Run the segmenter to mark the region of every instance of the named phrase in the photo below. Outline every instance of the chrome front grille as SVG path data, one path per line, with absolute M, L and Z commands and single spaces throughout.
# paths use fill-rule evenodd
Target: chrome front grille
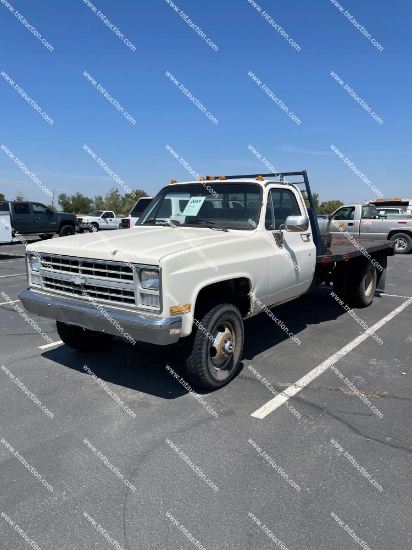
M 139 295 L 137 291 L 137 272 L 129 264 L 51 255 L 46 254 L 41 256 L 40 270 L 42 288 L 67 295 L 82 297 L 90 301 L 94 300 L 101 302 L 134 306 L 139 305 L 136 300 Z

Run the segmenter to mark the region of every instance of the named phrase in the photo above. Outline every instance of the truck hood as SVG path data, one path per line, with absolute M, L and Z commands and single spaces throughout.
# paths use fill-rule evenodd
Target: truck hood
M 85 258 L 128 262 L 155 265 L 159 265 L 162 258 L 171 254 L 195 247 L 206 246 L 218 242 L 241 239 L 245 237 L 246 231 L 233 231 L 225 232 L 212 230 L 206 227 L 198 228 L 181 227 L 176 229 L 166 226 L 146 227 L 141 226 L 130 229 L 118 230 L 111 231 L 109 236 L 100 232 L 53 239 L 29 245 L 26 250 L 53 254 Z

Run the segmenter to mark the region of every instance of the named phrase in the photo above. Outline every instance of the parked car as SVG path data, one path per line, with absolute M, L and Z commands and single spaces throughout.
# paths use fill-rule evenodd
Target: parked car
M 75 231 L 78 226 L 77 217 L 73 214 L 54 212 L 49 208 L 43 204 L 35 202 L 23 201 L 2 201 L 0 204 L 0 211 L 9 212 L 10 216 L 13 233 L 16 232 L 23 235 L 30 234 L 37 234 L 43 239 L 48 239 L 52 238 L 54 234 L 58 234 L 60 237 L 74 235 Z
M 130 213 L 128 217 L 121 219 L 120 228 L 129 228 L 134 226 L 146 208 L 152 203 L 153 197 L 142 197 L 138 199 L 138 200 Z
M 57 320 L 59 338 L 68 346 L 83 352 L 102 349 L 116 335 L 154 344 L 166 345 L 181 341 L 187 377 L 194 385 L 211 390 L 221 387 L 235 376 L 241 359 L 245 335 L 243 320 L 275 306 L 299 297 L 322 283 L 333 284 L 335 293 L 351 307 L 366 307 L 372 303 L 376 288 L 384 290 L 388 256 L 394 253 L 389 241 L 363 241 L 364 251 L 344 238 L 328 246 L 320 234 L 306 171 L 280 174 L 286 178 L 299 177 L 296 186 L 279 181 L 279 174 L 222 177 L 208 181 L 208 189 L 199 181 L 175 183 L 162 189 L 132 230 L 108 237 L 103 244 L 92 235 L 83 235 L 57 242 L 39 243 L 27 246 L 28 288 L 18 294 L 27 311 Z M 306 208 L 304 198 L 297 186 L 303 178 L 311 209 Z M 174 206 L 180 203 L 179 214 L 172 214 Z M 231 201 L 241 202 L 242 208 L 235 208 Z
M 357 239 L 378 240 L 386 239 L 392 241 L 394 245 L 395 253 L 402 254 L 409 253 L 412 249 L 412 218 L 406 214 L 402 216 L 391 216 L 387 219 L 379 218 L 377 210 L 374 205 L 370 205 L 353 204 L 343 206 L 339 208 L 329 216 L 327 220 L 318 219 L 319 227 L 321 232 L 329 232 L 334 236 L 341 236 L 344 231 Z
M 79 232 L 90 231 L 106 230 L 110 230 L 119 229 L 121 220 L 120 218 L 116 217 L 115 213 L 112 211 L 95 210 L 87 215 L 77 218 L 79 223 Z

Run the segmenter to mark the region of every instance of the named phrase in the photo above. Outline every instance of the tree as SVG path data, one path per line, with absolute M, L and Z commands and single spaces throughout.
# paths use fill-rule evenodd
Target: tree
M 2 193 L 0 193 L 0 201 L 5 201 L 6 199 L 5 200 L 5 195 Z
M 57 210 L 56 207 L 52 204 L 50 204 L 46 207 L 48 208 L 54 212 L 58 211 Z
M 71 199 L 66 193 L 63 193 L 58 195 L 58 203 L 62 208 L 63 211 L 67 212 L 71 212 L 73 211 Z
M 86 214 L 90 212 L 92 208 L 92 202 L 93 202 L 91 198 L 85 196 L 79 192 L 77 192 L 72 195 L 71 199 L 72 203 L 72 211 L 76 213 Z
M 14 200 L 17 201 L 24 201 L 28 200 L 24 197 L 24 195 L 20 190 L 16 195 L 16 196 Z
M 330 214 L 345 204 L 342 201 L 338 200 L 329 200 L 331 201 L 322 202 L 319 207 L 318 214 Z
M 84 214 L 90 212 L 92 205 L 92 199 L 83 195 L 79 191 L 70 196 L 64 193 L 58 195 L 58 203 L 62 206 L 63 211 L 71 213 L 71 212 Z
M 316 214 L 320 214 L 319 213 L 318 211 L 320 206 L 319 199 L 319 194 L 317 193 L 312 193 L 312 197 L 315 209 Z M 309 202 L 307 195 L 308 194 L 304 191 L 302 191 L 302 194 L 305 201 L 305 203 L 308 208 L 310 207 Z
M 98 210 L 103 210 L 105 209 L 105 205 L 103 197 L 100 195 L 96 195 L 93 200 L 93 209 Z
M 111 210 L 115 212 L 115 214 L 119 214 L 123 210 L 124 198 L 120 193 L 118 188 L 112 187 L 105 196 L 104 201 L 106 210 Z

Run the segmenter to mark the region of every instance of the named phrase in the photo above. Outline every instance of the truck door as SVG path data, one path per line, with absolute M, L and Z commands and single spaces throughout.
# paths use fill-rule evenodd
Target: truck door
M 102 216 L 103 223 L 100 225 L 101 229 L 112 229 L 116 228 L 116 222 L 114 214 L 114 212 L 110 211 L 106 211 Z
M 12 222 L 13 228 L 21 234 L 34 233 L 36 232 L 35 225 L 34 214 L 31 212 L 29 203 L 25 202 L 14 202 L 12 208 Z
M 356 206 L 345 206 L 340 208 L 332 214 L 330 223 L 329 224 L 329 230 L 332 234 L 333 237 L 344 237 L 343 233 L 347 232 L 348 233 L 354 236 L 359 236 L 359 230 L 360 224 L 359 220 L 356 215 Z
M 275 236 L 290 215 L 307 215 L 299 205 L 295 195 L 290 189 L 273 188 L 269 190 L 265 223 L 268 239 L 268 244 L 272 244 L 270 264 L 270 304 L 289 299 L 305 292 L 309 287 L 313 278 L 316 261 L 316 250 L 310 225 L 307 231 L 294 232 L 282 230 L 283 246 L 278 246 Z M 273 239 L 272 243 L 269 239 Z
M 38 234 L 56 231 L 57 223 L 53 219 L 53 215 L 49 209 L 44 205 L 40 203 L 32 203 L 32 207 L 34 215 L 35 230 Z

